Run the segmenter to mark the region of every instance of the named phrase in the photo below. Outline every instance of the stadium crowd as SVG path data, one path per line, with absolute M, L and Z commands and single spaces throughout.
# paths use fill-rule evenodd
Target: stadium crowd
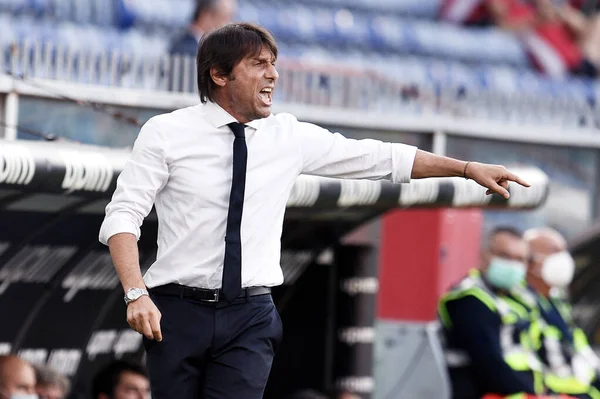
M 528 0 L 445 0 L 440 15 L 441 20 L 472 26 L 495 26 L 514 35 L 522 44 L 536 69 L 552 77 L 561 77 L 570 74 L 593 78 L 597 77 L 600 64 L 600 20 L 595 8 L 585 13 L 582 8 L 586 2 L 575 1 Z
M 515 36 L 526 52 L 533 67 L 544 74 L 557 78 L 563 77 L 568 74 L 590 78 L 597 78 L 600 67 L 600 17 L 594 6 L 590 11 L 588 3 L 577 0 L 566 1 L 534 0 L 443 0 L 439 16 L 442 21 L 476 27 L 497 27 Z M 198 0 L 188 29 L 172 41 L 169 50 L 170 55 L 180 54 L 195 57 L 198 42 L 203 34 L 234 19 L 237 3 L 233 0 Z

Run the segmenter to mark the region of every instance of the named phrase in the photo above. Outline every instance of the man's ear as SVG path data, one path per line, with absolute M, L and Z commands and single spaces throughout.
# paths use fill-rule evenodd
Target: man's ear
M 484 250 L 486 251 L 482 251 L 480 258 L 480 262 L 481 262 L 480 266 L 480 270 L 484 271 L 485 270 L 486 270 L 489 264 L 491 257 L 491 255 L 488 250 Z
M 210 74 L 211 78 L 215 84 L 221 87 L 225 86 L 229 78 L 218 69 L 214 67 L 213 66 L 210 70 Z

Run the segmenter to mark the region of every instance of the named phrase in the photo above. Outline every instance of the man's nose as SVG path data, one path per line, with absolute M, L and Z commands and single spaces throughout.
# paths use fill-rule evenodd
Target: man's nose
M 279 75 L 277 71 L 277 70 L 273 64 L 271 64 L 267 70 L 265 76 L 267 79 L 271 79 L 275 81 L 278 79 Z

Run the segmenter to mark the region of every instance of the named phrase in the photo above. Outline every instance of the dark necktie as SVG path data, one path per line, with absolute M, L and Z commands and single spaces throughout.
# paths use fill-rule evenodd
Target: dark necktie
M 247 158 L 247 149 L 245 137 L 245 125 L 237 122 L 228 124 L 235 136 L 233 147 L 233 168 L 232 183 L 226 229 L 224 267 L 221 293 L 225 300 L 229 302 L 238 297 L 241 292 L 241 270 L 242 260 L 241 237 L 240 231 L 244 199 Z

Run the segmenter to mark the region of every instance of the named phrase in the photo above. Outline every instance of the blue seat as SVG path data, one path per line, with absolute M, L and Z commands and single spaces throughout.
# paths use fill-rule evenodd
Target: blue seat
M 378 0 L 374 2 L 370 0 L 350 0 L 361 8 L 387 12 L 426 19 L 433 19 L 437 14 L 442 0 Z
M 402 27 L 394 18 L 388 16 L 378 15 L 371 18 L 369 33 L 370 44 L 373 49 L 384 51 L 401 51 L 403 47 L 403 43 L 405 38 Z
M 118 0 L 117 6 L 120 17 L 119 26 L 123 28 L 128 28 L 132 26 L 136 26 L 146 28 L 156 26 L 168 27 L 173 30 L 180 29 L 189 23 L 193 10 L 193 2 L 186 0 L 155 0 L 151 1 L 141 0 Z
M 302 40 L 310 36 L 312 24 L 304 18 L 304 15 L 300 15 L 300 10 L 295 7 L 281 7 L 273 9 L 269 12 L 259 13 L 259 23 L 271 31 L 278 38 L 293 42 Z
M 334 24 L 337 34 L 336 41 L 351 48 L 359 47 L 364 49 L 368 48 L 370 36 L 370 21 L 364 14 L 357 12 L 353 12 L 347 9 L 337 9 L 333 15 Z
M 34 15 L 38 17 L 45 17 L 50 15 L 52 11 L 52 4 L 51 0 L 28 0 L 27 7 L 30 12 Z
M 315 34 L 314 39 L 316 42 L 323 43 L 329 46 L 333 46 L 336 44 L 347 44 L 347 38 L 339 34 L 336 25 L 336 20 L 334 10 L 330 8 L 326 8 L 318 7 L 320 8 L 304 9 L 303 12 L 304 19 L 306 24 L 312 23 L 313 25 Z
M 446 59 L 453 59 L 471 62 L 519 65 L 526 65 L 528 61 L 525 53 L 518 43 L 517 39 L 492 29 L 469 30 L 464 28 L 447 24 L 427 22 L 412 23 L 414 32 L 420 51 L 424 54 Z
M 310 5 L 315 4 L 319 7 L 348 8 L 359 11 L 366 12 L 382 12 L 421 18 L 426 19 L 434 19 L 438 11 L 441 4 L 441 0 L 298 0 L 281 0 L 279 3 L 285 6 L 301 4 Z
M 259 19 L 259 10 L 253 3 L 246 1 L 238 3 L 238 6 L 236 14 L 236 19 L 242 21 L 249 22 L 258 23 Z
M 528 60 L 519 42 L 510 35 L 495 29 L 470 29 L 450 24 L 402 17 L 392 13 L 368 13 L 352 7 L 344 8 L 328 7 L 298 3 L 273 3 L 264 1 L 241 2 L 239 14 L 244 20 L 252 20 L 260 23 L 272 31 L 278 40 L 307 43 L 316 42 L 328 47 L 357 48 L 387 52 L 394 52 L 458 60 L 471 63 L 509 64 L 516 66 L 528 66 Z M 410 11 L 413 6 L 434 8 L 439 0 L 404 0 L 396 2 L 386 0 L 377 2 L 374 7 L 390 7 L 396 4 L 394 10 L 399 11 L 403 7 L 409 12 L 415 13 L 415 10 Z M 364 0 L 343 0 L 346 5 L 355 5 Z

